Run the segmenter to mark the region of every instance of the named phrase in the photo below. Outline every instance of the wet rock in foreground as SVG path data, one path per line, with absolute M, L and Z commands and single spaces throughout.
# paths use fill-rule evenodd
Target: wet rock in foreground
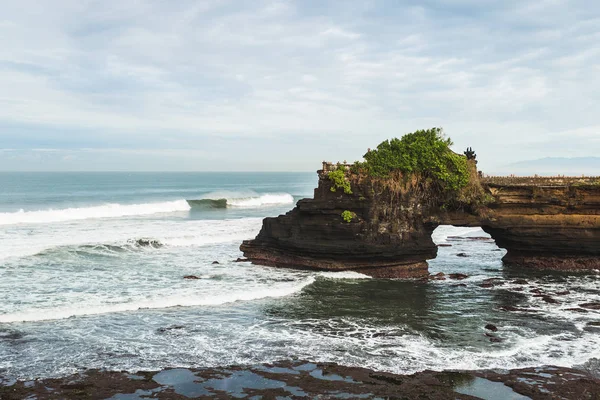
M 600 380 L 588 371 L 547 366 L 502 372 L 492 371 L 473 371 L 445 372 L 425 371 L 411 375 L 400 375 L 332 364 L 320 364 L 298 361 L 251 367 L 234 367 L 195 369 L 177 368 L 154 372 L 127 373 L 89 370 L 80 374 L 59 379 L 49 379 L 29 381 L 17 381 L 0 378 L 0 399 L 7 400 L 28 398 L 47 399 L 112 399 L 117 400 L 150 398 L 165 399 L 209 398 L 214 399 L 245 398 L 265 399 L 282 398 L 294 399 L 313 398 L 344 398 L 348 399 L 391 398 L 418 399 L 466 399 L 489 398 L 492 394 L 498 398 L 525 399 L 598 399 L 600 395 Z

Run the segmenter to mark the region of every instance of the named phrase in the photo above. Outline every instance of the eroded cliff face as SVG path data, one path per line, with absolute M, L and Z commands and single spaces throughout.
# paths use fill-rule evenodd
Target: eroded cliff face
M 351 178 L 352 194 L 346 194 L 340 189 L 332 191 L 332 184 L 324 171 L 319 171 L 319 183 L 314 193 L 314 199 L 304 199 L 299 201 L 294 209 L 286 214 L 275 218 L 266 218 L 259 234 L 254 240 L 244 241 L 241 248 L 245 256 L 254 263 L 265 265 L 326 270 L 352 270 L 378 277 L 420 277 L 428 275 L 426 259 L 436 258 L 437 248 L 431 238 L 431 234 L 437 225 L 427 222 L 428 208 L 423 206 L 423 189 L 415 182 L 407 182 L 394 188 L 369 180 L 361 180 L 357 177 Z M 350 223 L 343 220 L 342 214 L 345 210 L 356 214 Z
M 418 179 L 381 181 L 349 175 L 353 194 L 344 194 L 343 190 L 331 191 L 332 183 L 325 172 L 319 170 L 319 184 L 312 199 L 301 199 L 295 208 L 285 215 L 265 219 L 261 231 L 254 240 L 244 241 L 240 248 L 249 260 L 257 264 L 285 267 L 331 270 L 352 270 L 378 277 L 416 278 L 428 275 L 426 260 L 435 258 L 438 249 L 430 237 L 437 225 L 480 226 L 494 238 L 498 246 L 507 250 L 504 261 L 509 264 L 527 268 L 570 270 L 600 269 L 600 184 L 588 180 L 566 179 L 526 179 L 516 178 L 484 179 L 480 182 L 485 192 L 495 200 L 482 208 L 465 207 L 460 210 L 450 212 L 434 200 Z M 345 222 L 341 214 L 346 210 L 357 214 L 350 223 Z
M 513 265 L 545 269 L 569 270 L 600 269 L 600 185 L 559 179 L 536 182 L 514 179 L 503 184 L 490 182 L 484 184 L 488 191 L 496 198 L 495 202 L 489 205 L 489 215 L 481 221 L 482 228 L 493 237 L 499 247 L 508 249 L 504 261 Z

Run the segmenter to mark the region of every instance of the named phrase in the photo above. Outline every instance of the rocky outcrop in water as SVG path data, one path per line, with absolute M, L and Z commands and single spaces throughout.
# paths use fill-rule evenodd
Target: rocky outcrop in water
M 498 246 L 507 250 L 504 262 L 521 267 L 564 270 L 600 269 L 600 182 L 588 179 L 564 178 L 488 178 L 475 182 L 491 201 L 483 207 L 473 207 L 468 204 L 448 210 L 442 200 L 436 198 L 419 179 L 372 179 L 363 175 L 346 173 L 352 193 L 346 193 L 329 180 L 326 165 L 319 173 L 319 183 L 312 199 L 301 199 L 293 210 L 282 216 L 264 219 L 262 230 L 254 240 L 244 241 L 240 248 L 249 261 L 263 265 L 324 270 L 353 270 L 376 277 L 419 278 L 427 276 L 427 260 L 436 257 L 437 249 L 430 236 L 438 225 L 480 226 L 492 236 Z M 459 256 L 469 256 L 460 252 Z
M 352 194 L 347 194 L 340 190 L 332 190 L 333 184 L 324 171 L 319 171 L 319 183 L 314 192 L 314 198 L 300 200 L 295 208 L 286 214 L 275 218 L 266 218 L 259 234 L 254 240 L 244 241 L 241 248 L 247 258 L 254 263 L 264 265 L 325 270 L 351 270 L 377 277 L 423 277 L 428 275 L 426 260 L 436 257 L 437 247 L 430 237 L 437 224 L 427 222 L 428 209 L 423 204 L 423 192 L 417 182 L 406 182 L 401 188 L 358 178 L 352 180 Z M 346 211 L 352 218 L 348 221 L 344 220 L 342 214 Z

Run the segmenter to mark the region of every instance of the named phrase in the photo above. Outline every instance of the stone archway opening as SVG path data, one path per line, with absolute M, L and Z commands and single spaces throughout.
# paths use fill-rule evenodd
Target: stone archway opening
M 467 227 L 448 225 L 439 225 L 432 234 L 432 240 L 438 247 L 438 253 L 436 259 L 428 260 L 429 272 L 433 274 L 441 272 L 446 274 L 457 273 L 470 275 L 479 273 L 484 270 L 500 272 L 503 266 L 502 258 L 506 255 L 506 250 L 499 248 L 492 237 L 480 227 Z

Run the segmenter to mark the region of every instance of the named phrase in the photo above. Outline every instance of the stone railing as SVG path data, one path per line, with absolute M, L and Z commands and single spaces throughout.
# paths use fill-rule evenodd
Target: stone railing
M 352 164 L 347 163 L 347 161 L 334 163 L 332 162 L 323 161 L 322 169 L 320 172 L 323 174 L 327 174 L 327 173 L 337 169 L 339 166 L 343 166 L 346 170 L 349 170 L 352 165 Z
M 580 177 L 570 176 L 540 176 L 536 175 L 532 176 L 487 176 L 483 175 L 480 180 L 482 183 L 487 184 L 509 186 L 567 186 L 575 184 L 588 185 L 600 185 L 600 177 L 578 176 Z

